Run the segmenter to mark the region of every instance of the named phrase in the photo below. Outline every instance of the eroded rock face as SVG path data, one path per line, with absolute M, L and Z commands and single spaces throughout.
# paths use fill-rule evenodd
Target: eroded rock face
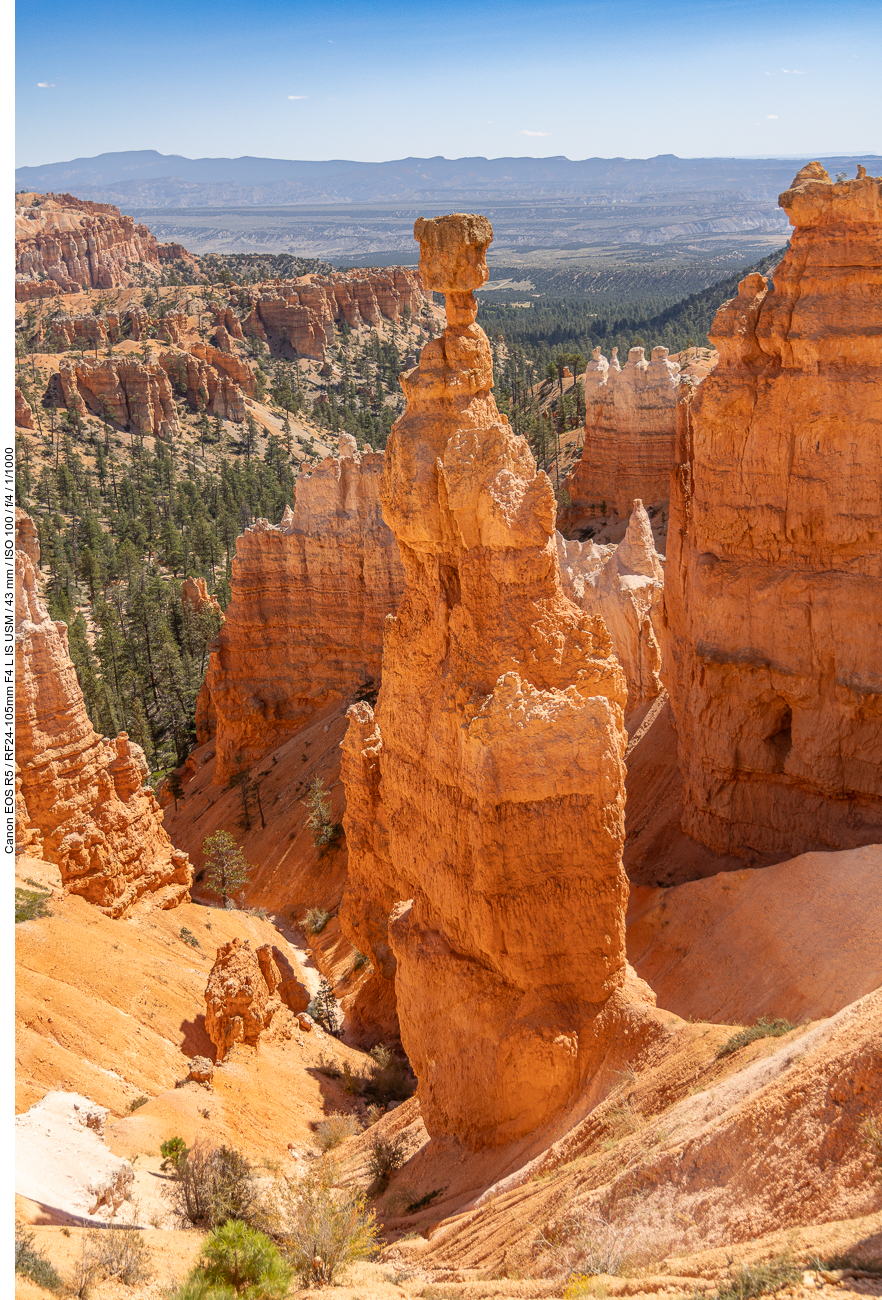
M 621 368 L 614 348 L 611 364 L 597 347 L 585 371 L 585 440 L 581 457 L 563 485 L 572 503 L 559 512 L 561 528 L 577 527 L 580 519 L 590 514 L 623 518 L 629 515 L 635 498 L 650 502 L 669 498 L 676 431 L 676 406 L 685 384 L 690 388 L 697 386 L 711 370 L 702 356 L 681 370 L 680 362 L 670 361 L 667 347 L 653 347 L 649 362 L 642 347 L 631 348 L 625 366 Z
M 670 519 L 665 604 L 669 682 L 685 782 L 684 830 L 716 851 L 752 860 L 777 860 L 811 850 L 851 848 L 882 840 L 882 447 L 878 434 L 882 417 L 882 181 L 866 176 L 836 184 L 813 162 L 779 199 L 795 227 L 789 250 L 770 279 L 750 274 L 718 312 L 711 335 L 721 357 L 716 370 L 682 412 Z
M 295 1014 L 306 1010 L 310 996 L 296 978 L 287 960 L 278 948 L 268 944 L 253 949 L 249 941 L 236 938 L 220 947 L 206 987 L 206 1031 L 216 1049 L 218 1063 L 222 1062 L 237 1041 L 256 1047 L 262 1033 L 269 1028 L 274 1016 L 285 1005 Z
M 423 349 L 419 366 L 401 377 L 409 405 L 390 436 L 382 482 L 383 511 L 401 551 L 408 586 L 396 617 L 387 619 L 382 685 L 375 714 L 367 703 L 352 705 L 343 761 L 350 874 L 340 922 L 382 976 L 395 984 L 403 1043 L 418 1077 L 422 1114 L 430 1133 L 453 1134 L 473 1148 L 511 1141 L 555 1117 L 578 1091 L 605 1048 L 626 976 L 623 921 L 628 885 L 622 869 L 625 681 L 601 618 L 583 613 L 562 592 L 554 535 L 554 496 L 550 482 L 494 405 L 490 346 L 476 319 L 473 291 L 486 280 L 490 223 L 481 216 L 453 215 L 416 223 L 424 285 L 447 294 L 447 330 Z
M 76 1093 L 50 1090 L 41 1100 L 15 1119 L 16 1153 L 16 1193 L 43 1205 L 75 1214 L 93 1216 L 100 1219 L 112 1219 L 134 1186 L 134 1171 L 129 1161 L 113 1154 L 105 1145 L 104 1136 L 107 1109 Z
M 384 619 L 396 610 L 404 589 L 404 575 L 394 538 L 382 519 L 378 494 L 384 455 L 357 451 L 354 438 L 342 434 L 339 454 L 297 478 L 295 503 L 276 528 L 261 519 L 238 539 L 231 580 L 232 594 L 200 694 L 197 714 L 206 739 L 215 725 L 217 738 L 216 783 L 224 783 L 240 761 L 249 764 L 284 742 L 330 701 L 352 695 L 359 687 L 375 685 L 380 677 Z
M 192 872 L 187 855 L 175 849 L 162 825 L 161 811 L 152 792 L 142 784 L 148 768 L 142 750 L 122 732 L 115 740 L 99 737 L 90 724 L 68 648 L 66 624 L 53 622 L 37 593 L 34 566 L 24 550 L 15 550 L 16 645 L 16 747 L 21 776 L 19 815 L 25 819 L 16 829 L 17 844 L 42 843 L 42 856 L 58 865 L 66 890 L 82 895 L 113 917 L 125 916 L 137 907 L 172 907 L 188 899 Z
M 15 390 L 15 412 L 14 423 L 17 428 L 33 429 L 34 425 L 32 408 L 20 389 L 16 385 Z
M 147 264 L 159 269 L 161 260 L 168 260 L 169 254 L 156 241 L 150 231 L 112 205 L 88 202 L 66 194 L 41 196 L 29 194 L 17 197 L 15 225 L 16 267 L 16 300 L 22 301 L 85 288 L 108 288 L 139 283 L 131 263 Z
M 662 688 L 660 676 L 661 654 L 654 624 L 660 618 L 664 579 L 663 559 L 656 552 L 649 517 L 639 498 L 634 503 L 625 538 L 616 546 L 601 546 L 591 542 L 567 541 L 557 532 L 556 539 L 562 582 L 566 594 L 588 613 L 600 613 L 610 634 L 616 655 L 625 672 L 628 686 L 628 711 L 656 697 Z
M 218 614 L 222 612 L 214 595 L 208 592 L 205 578 L 198 578 L 188 577 L 183 582 L 181 591 L 182 605 L 196 613 L 204 609 L 212 610 Z
M 359 272 L 335 273 L 327 277 L 311 275 L 273 285 L 262 285 L 249 292 L 251 308 L 245 331 L 269 342 L 278 352 L 323 360 L 327 344 L 333 341 L 335 323 L 347 322 L 352 328 L 379 324 L 382 318 L 397 322 L 406 314 L 417 316 L 425 303 L 419 274 L 406 268 L 366 268 Z M 233 337 L 242 338 L 242 326 L 230 310 L 218 314 L 217 321 L 220 347 L 226 340 L 220 330 Z
M 83 415 L 88 411 L 106 417 L 126 429 L 133 428 L 142 433 L 165 439 L 180 430 L 171 385 L 163 367 L 154 360 L 144 362 L 131 354 L 96 359 L 85 357 L 80 360 L 65 359 L 61 362 L 57 376 L 60 404 Z

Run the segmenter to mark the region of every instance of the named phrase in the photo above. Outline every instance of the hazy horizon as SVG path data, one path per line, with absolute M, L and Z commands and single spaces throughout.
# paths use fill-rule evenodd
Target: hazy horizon
M 34 166 L 142 148 L 190 158 L 237 157 L 374 162 L 411 158 L 650 158 L 669 153 L 682 158 L 781 158 L 882 152 L 868 125 L 882 121 L 877 72 L 882 46 L 882 12 L 874 0 L 856 0 L 845 8 L 792 0 L 687 0 L 667 10 L 641 0 L 624 9 L 596 3 L 556 3 L 538 10 L 522 1 L 488 0 L 480 7 L 453 0 L 418 9 L 394 0 L 333 0 L 322 8 L 273 0 L 259 6 L 197 0 L 184 8 L 163 0 L 143 9 L 87 0 L 75 9 L 52 0 L 47 7 L 20 9 L 17 34 L 17 166 Z

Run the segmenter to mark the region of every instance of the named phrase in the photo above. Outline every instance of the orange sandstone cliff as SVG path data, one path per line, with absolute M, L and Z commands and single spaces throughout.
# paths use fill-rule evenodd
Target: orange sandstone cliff
M 66 891 L 81 895 L 113 917 L 127 915 L 136 907 L 173 907 L 188 899 L 191 873 L 188 855 L 174 848 L 162 825 L 161 813 L 152 792 L 142 784 L 148 768 L 142 751 L 123 732 L 114 740 L 98 737 L 89 721 L 73 663 L 68 653 L 66 624 L 53 622 L 39 597 L 29 547 L 15 552 L 16 746 L 21 782 L 17 807 L 16 844 L 58 865 Z M 17 521 L 26 546 L 34 530 L 27 515 Z
M 330 702 L 352 696 L 359 688 L 372 689 L 379 683 L 384 619 L 396 610 L 404 587 L 404 576 L 394 537 L 381 518 L 379 490 L 384 454 L 358 452 L 353 437 L 344 434 L 339 438 L 340 453 L 298 477 L 295 501 L 276 528 L 261 519 L 238 539 L 232 574 L 232 598 L 213 650 L 199 701 L 198 720 L 214 715 L 217 739 L 216 783 L 223 784 L 240 763 L 249 764 L 287 740 Z
M 882 840 L 882 413 L 882 181 L 859 172 L 858 179 L 834 183 L 819 164 L 811 163 L 778 200 L 795 227 L 789 250 L 770 280 L 752 273 L 717 314 L 711 335 L 721 357 L 716 370 L 682 413 L 673 483 L 665 597 L 669 686 L 679 738 L 679 760 L 685 783 L 683 828 L 716 852 L 736 854 L 749 861 L 777 860 L 814 849 L 844 849 Z
M 27 194 L 16 198 L 15 233 L 16 263 L 16 300 L 22 301 L 85 288 L 106 288 L 136 284 L 138 280 L 131 263 L 145 264 L 159 269 L 161 261 L 190 256 L 178 245 L 159 245 L 149 230 L 112 205 L 94 203 L 65 194 L 39 195 Z
M 367 703 L 352 705 L 343 761 L 349 870 L 342 926 L 396 991 L 402 1042 L 418 1078 L 422 1117 L 430 1133 L 454 1135 L 472 1149 L 506 1143 L 548 1124 L 586 1085 L 627 1014 L 624 922 L 627 882 L 621 864 L 624 818 L 625 681 L 601 618 L 586 615 L 562 593 L 554 534 L 554 497 L 550 481 L 495 406 L 489 342 L 477 324 L 473 291 L 487 279 L 485 253 L 493 231 L 483 216 L 453 215 L 416 223 L 423 283 L 447 295 L 447 329 L 424 348 L 418 367 L 401 377 L 409 405 L 388 440 L 381 492 L 383 511 L 400 549 L 408 587 L 397 616 L 387 620 L 382 684 L 375 713 Z M 628 1030 L 638 1036 L 641 1017 L 635 1013 Z

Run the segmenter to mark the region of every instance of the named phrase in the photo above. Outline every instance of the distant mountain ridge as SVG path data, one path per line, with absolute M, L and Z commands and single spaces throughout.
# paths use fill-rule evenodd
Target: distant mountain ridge
M 561 156 L 549 158 L 410 158 L 378 163 L 341 160 L 305 161 L 250 157 L 193 159 L 141 149 L 16 169 L 16 190 L 69 191 L 80 197 L 132 207 L 190 207 L 399 202 L 460 197 L 508 199 L 561 198 L 593 200 L 633 199 L 664 194 L 732 196 L 744 201 L 774 202 L 778 193 L 787 188 L 797 170 L 811 159 L 679 158 L 671 153 L 647 159 L 595 158 L 573 161 Z M 852 175 L 859 162 L 872 174 L 882 171 L 882 156 L 865 155 L 820 158 L 831 174 L 842 170 Z

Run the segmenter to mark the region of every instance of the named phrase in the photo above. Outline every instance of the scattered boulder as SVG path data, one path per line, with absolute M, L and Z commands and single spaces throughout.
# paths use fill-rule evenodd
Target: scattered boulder
M 75 1214 L 111 1220 L 126 1199 L 134 1184 L 134 1171 L 130 1162 L 110 1152 L 103 1141 L 108 1110 L 76 1093 L 52 1090 L 28 1110 L 15 1118 L 16 1144 L 16 1193 L 45 1206 Z
M 209 1058 L 201 1056 L 197 1056 L 191 1059 L 187 1080 L 201 1083 L 210 1083 L 213 1077 L 214 1071 L 214 1064 Z

